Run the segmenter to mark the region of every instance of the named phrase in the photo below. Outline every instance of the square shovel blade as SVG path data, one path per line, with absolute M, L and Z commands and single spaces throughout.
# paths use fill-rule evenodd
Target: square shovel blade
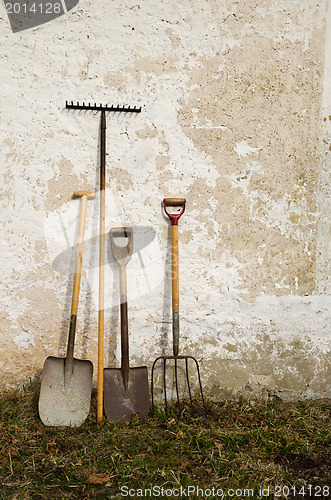
M 64 379 L 65 359 L 50 356 L 46 360 L 43 368 L 39 400 L 39 415 L 42 422 L 48 426 L 70 426 L 74 427 L 78 426 L 84 422 L 88 415 L 90 410 L 92 386 L 93 365 L 90 361 L 73 359 L 73 371 L 71 379 L 66 386 Z
M 125 423 L 130 422 L 133 415 L 137 413 L 140 421 L 147 419 L 149 413 L 150 405 L 148 378 L 148 372 L 147 367 L 137 367 L 129 369 L 128 387 L 125 390 L 121 369 L 113 368 L 104 369 L 104 404 L 105 414 L 108 420 L 112 422 L 118 422 Z

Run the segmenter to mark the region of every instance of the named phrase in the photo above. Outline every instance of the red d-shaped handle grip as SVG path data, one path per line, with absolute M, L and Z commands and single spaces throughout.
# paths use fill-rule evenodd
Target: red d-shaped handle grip
M 182 198 L 164 198 L 163 203 L 164 210 L 165 212 L 171 220 L 171 224 L 174 225 L 178 225 L 178 221 L 185 211 L 185 208 L 186 200 Z M 181 211 L 177 213 L 172 213 L 167 210 L 167 207 L 181 207 Z

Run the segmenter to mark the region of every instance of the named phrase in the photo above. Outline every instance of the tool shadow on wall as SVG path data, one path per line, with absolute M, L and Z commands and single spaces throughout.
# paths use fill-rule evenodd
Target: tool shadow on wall
M 171 347 L 172 326 L 171 307 L 172 298 L 171 297 L 171 235 L 171 226 L 169 226 L 166 216 L 164 216 L 163 207 L 162 202 L 160 205 L 161 214 L 164 221 L 167 226 L 167 236 L 166 253 L 164 263 L 164 270 L 163 293 L 163 299 L 162 320 L 160 342 L 160 351 L 161 355 L 166 355 Z
M 133 233 L 133 243 L 132 258 L 128 265 L 128 298 L 129 320 L 132 315 L 130 312 L 130 303 L 134 303 L 136 299 L 140 299 L 151 294 L 158 284 L 161 277 L 160 271 L 155 272 L 156 267 L 159 267 L 159 263 L 155 263 L 154 254 L 155 256 L 154 248 L 157 243 L 156 236 L 156 230 L 148 226 L 131 226 Z M 119 267 L 117 262 L 112 253 L 110 236 L 108 232 L 106 243 L 107 247 L 106 264 L 109 268 L 112 274 L 112 288 L 106 294 L 111 294 L 111 299 L 106 302 L 107 309 L 111 309 L 111 315 L 110 334 L 106 341 L 107 354 L 109 362 L 113 363 L 118 359 L 119 347 L 119 307 L 120 302 L 119 277 Z M 123 224 L 118 227 L 126 227 L 128 224 Z M 156 252 L 157 257 L 159 252 Z M 134 331 L 131 335 L 134 336 Z M 123 240 L 122 244 L 125 246 Z
M 129 272 L 132 278 L 128 285 L 130 293 L 129 297 L 133 300 L 150 294 L 162 281 L 162 261 L 155 262 L 159 256 L 159 248 L 155 253 L 156 237 L 156 230 L 148 226 L 133 226 L 133 250 L 132 261 Z M 91 324 L 97 308 L 96 272 L 99 266 L 98 257 L 98 235 L 94 235 L 84 242 L 83 273 L 82 281 L 87 288 L 84 309 L 81 313 L 81 325 L 84 342 L 82 349 L 85 354 L 91 334 Z M 64 221 L 61 220 L 62 231 L 67 243 L 67 248 L 57 255 L 52 262 L 52 267 L 56 272 L 69 273 L 67 284 L 65 304 L 63 314 L 59 349 L 63 350 L 66 342 L 67 328 L 73 279 L 73 273 L 75 265 L 75 255 L 77 251 L 77 245 L 71 246 Z M 111 331 L 118 318 L 118 266 L 111 252 L 110 240 L 106 232 L 107 257 L 106 262 L 106 275 L 107 281 L 105 309 L 111 312 Z M 113 331 L 112 330 L 106 344 L 110 361 L 115 349 L 113 342 Z M 93 220 L 99 216 L 96 202 L 93 216 Z M 77 236 L 78 224 L 76 224 L 75 232 Z
M 65 301 L 63 305 L 63 310 L 58 349 L 59 353 L 65 354 L 66 347 L 68 326 L 68 320 L 70 316 L 72 289 L 74 280 L 76 255 L 78 251 L 78 244 L 71 245 L 65 221 L 59 213 L 59 218 L 61 221 L 61 228 L 67 245 L 67 249 L 57 256 L 52 263 L 52 268 L 56 271 L 67 275 L 67 283 L 65 297 Z M 92 290 L 89 284 L 88 273 L 89 273 L 91 258 L 95 251 L 96 243 L 93 245 L 94 238 L 84 242 L 84 249 L 82 257 L 82 283 L 85 290 L 84 310 L 82 305 L 78 306 L 80 309 L 79 313 L 78 328 L 81 333 L 79 337 L 80 339 L 79 354 L 82 359 L 86 359 L 91 336 L 91 316 L 93 312 Z M 79 204 L 77 207 L 77 220 L 73 231 L 74 237 L 73 241 L 77 243 L 77 238 L 79 227 Z

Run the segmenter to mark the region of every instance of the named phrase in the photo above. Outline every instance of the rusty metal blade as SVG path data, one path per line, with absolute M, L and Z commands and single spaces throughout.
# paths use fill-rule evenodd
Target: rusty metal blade
M 127 391 L 125 390 L 123 382 L 122 370 L 117 368 L 108 368 L 104 369 L 104 404 L 105 414 L 108 420 L 112 422 L 119 422 L 123 423 L 130 422 L 133 415 L 137 414 L 141 422 L 148 417 L 150 406 L 148 379 L 148 372 L 147 367 L 135 367 L 129 369 L 129 378 Z
M 75 427 L 80 425 L 84 422 L 88 415 L 90 410 L 92 386 L 93 365 L 90 361 L 86 360 L 73 359 L 73 371 L 71 379 L 69 383 L 65 384 L 64 378 L 65 366 L 65 359 L 50 356 L 46 360 L 43 368 L 39 400 L 39 415 L 42 422 L 48 426 L 70 426 Z

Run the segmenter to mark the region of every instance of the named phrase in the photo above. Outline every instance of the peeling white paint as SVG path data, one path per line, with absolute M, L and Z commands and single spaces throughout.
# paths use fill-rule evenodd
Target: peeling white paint
M 243 157 L 244 157 L 251 153 L 255 153 L 259 151 L 263 147 L 254 148 L 249 146 L 247 142 L 244 140 L 235 145 L 234 149 L 238 156 Z
M 22 331 L 19 335 L 14 337 L 13 340 L 17 347 L 21 349 L 27 349 L 30 345 L 34 346 L 35 342 L 34 337 L 32 333 L 26 331 Z
M 107 114 L 106 230 L 121 225 L 133 226 L 135 250 L 127 269 L 128 277 L 131 361 L 149 365 L 162 352 L 172 353 L 169 221 L 163 215 L 161 203 L 164 196 L 184 196 L 187 200 L 186 211 L 179 223 L 181 350 L 198 356 L 206 392 L 214 397 L 229 392 L 273 390 L 290 397 L 323 397 L 331 394 L 327 379 L 329 366 L 330 286 L 329 183 L 331 94 L 330 87 L 330 9 L 328 0 L 245 2 L 174 2 L 151 0 L 135 6 L 125 0 L 120 4 L 87 0 L 62 17 L 31 30 L 13 35 L 5 15 L 0 20 L 2 39 L 2 114 L 1 181 L 3 189 L 0 257 L 3 261 L 1 284 L 1 325 L 6 334 L 0 342 L 0 365 L 5 372 L 0 387 L 12 386 L 40 373 L 46 355 L 65 355 L 70 311 L 79 201 L 71 198 L 74 189 L 99 190 L 99 113 L 66 111 L 65 100 L 74 100 L 142 106 L 142 113 L 135 115 Z M 88 203 L 76 347 L 76 354 L 97 363 L 99 197 Z M 120 359 L 118 269 L 112 258 L 107 238 L 105 356 L 109 367 Z M 327 27 L 324 54 L 325 22 Z
M 251 177 L 254 172 L 258 173 L 263 174 L 263 164 L 256 161 L 251 161 L 246 163 L 246 168 L 242 171 L 237 171 L 229 176 L 227 176 L 230 180 L 233 186 L 242 188 L 246 196 L 250 198 L 250 194 L 248 192 L 248 188 L 250 183 Z

